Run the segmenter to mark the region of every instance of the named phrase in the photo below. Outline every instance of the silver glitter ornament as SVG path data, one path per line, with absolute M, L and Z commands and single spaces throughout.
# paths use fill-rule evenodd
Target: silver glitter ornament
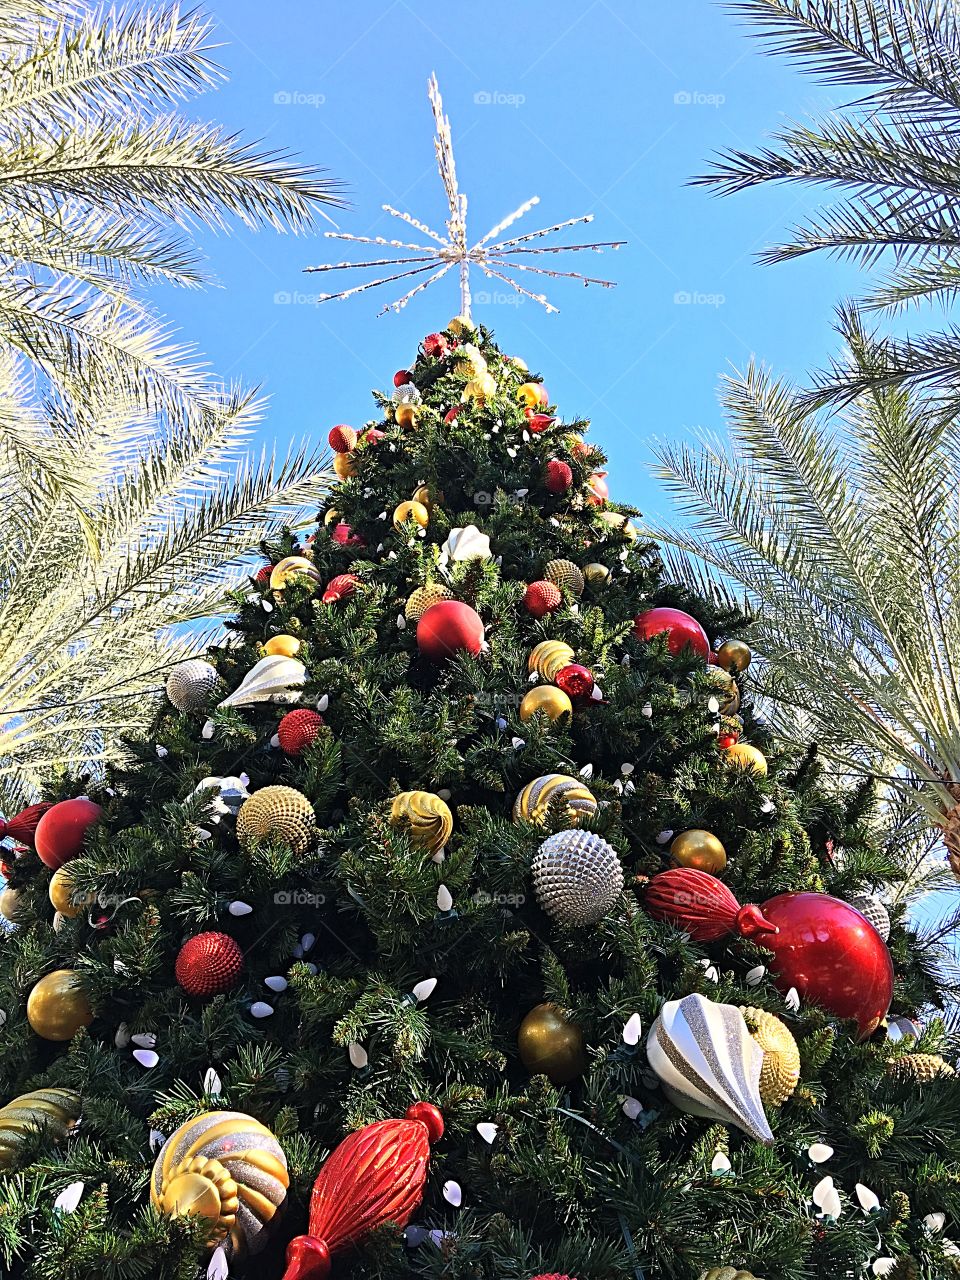
M 849 905 L 861 913 L 876 930 L 884 942 L 888 942 L 891 925 L 889 914 L 885 905 L 876 894 L 860 894 L 846 900 Z
M 540 907 L 565 928 L 596 923 L 613 907 L 624 887 L 623 870 L 617 853 L 606 841 L 594 833 L 568 829 L 552 835 L 541 844 L 532 862 L 532 875 L 535 894 Z
M 182 712 L 193 712 L 206 706 L 221 680 L 215 668 L 209 663 L 199 658 L 180 663 L 171 670 L 166 681 L 166 689 L 167 697 L 176 709 Z

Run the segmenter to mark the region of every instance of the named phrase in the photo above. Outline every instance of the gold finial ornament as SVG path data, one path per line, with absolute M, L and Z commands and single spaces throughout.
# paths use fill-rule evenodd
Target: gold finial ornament
M 61 1142 L 75 1126 L 80 1115 L 81 1095 L 73 1090 L 58 1088 L 41 1089 L 19 1096 L 0 1109 L 0 1169 L 9 1169 L 14 1165 L 25 1141 L 38 1127 L 42 1127 L 53 1142 Z

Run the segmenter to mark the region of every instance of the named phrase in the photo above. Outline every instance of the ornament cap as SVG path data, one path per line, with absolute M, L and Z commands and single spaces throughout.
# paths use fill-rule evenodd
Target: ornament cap
M 429 1141 L 433 1144 L 442 1138 L 444 1131 L 444 1121 L 441 1111 L 433 1104 L 421 1101 L 413 1104 L 405 1110 L 405 1118 L 410 1121 L 422 1123 L 426 1127 Z
M 323 1241 L 308 1235 L 303 1235 L 292 1238 L 287 1248 L 286 1255 L 287 1265 L 283 1275 L 283 1280 L 324 1280 L 329 1275 L 331 1263 L 329 1249 Z
M 754 904 L 749 904 L 740 908 L 737 914 L 735 922 L 735 928 L 744 938 L 753 939 L 768 933 L 776 934 L 780 932 L 779 928 L 764 917 L 761 908 Z

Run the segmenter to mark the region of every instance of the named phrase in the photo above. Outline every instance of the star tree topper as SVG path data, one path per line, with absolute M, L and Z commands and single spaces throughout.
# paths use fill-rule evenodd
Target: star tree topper
M 502 281 L 521 295 L 540 303 L 548 313 L 559 310 L 543 295 L 525 287 L 506 271 L 524 272 L 555 278 L 569 278 L 607 288 L 615 287 L 615 282 L 519 261 L 519 257 L 582 251 L 602 252 L 605 248 L 618 249 L 625 241 L 556 245 L 534 243 L 568 227 L 593 221 L 593 214 L 573 218 L 513 238 L 500 238 L 510 226 L 540 202 L 536 196 L 527 200 L 471 245 L 466 234 L 467 196 L 458 187 L 449 119 L 445 116 L 436 76 L 432 75 L 427 86 L 436 126 L 435 147 L 439 172 L 448 201 L 447 236 L 441 235 L 413 216 L 386 203 L 382 208 L 432 241 L 429 245 L 379 237 L 365 237 L 337 231 L 324 233 L 328 238 L 384 248 L 384 255 L 359 262 L 339 261 L 305 269 L 311 273 L 379 268 L 386 270 L 373 280 L 336 292 L 319 295 L 319 301 L 347 298 L 369 289 L 418 276 L 426 276 L 395 301 L 386 305 L 379 314 L 401 310 L 411 299 L 457 267 L 459 271 L 461 315 L 471 318 L 470 268 L 477 267 L 488 277 Z

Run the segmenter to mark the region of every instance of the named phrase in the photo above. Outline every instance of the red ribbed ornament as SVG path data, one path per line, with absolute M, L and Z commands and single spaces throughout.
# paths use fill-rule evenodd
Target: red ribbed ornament
M 299 756 L 316 738 L 325 721 L 318 713 L 307 708 L 300 708 L 285 714 L 279 724 L 277 732 L 281 749 L 288 755 Z
M 557 1273 L 550 1273 L 532 1277 L 531 1280 L 575 1280 L 575 1278 Z
M 356 447 L 358 435 L 355 429 L 350 426 L 340 424 L 332 427 L 328 435 L 328 443 L 333 450 L 338 453 L 348 453 Z
M 80 854 L 87 830 L 98 821 L 102 813 L 101 807 L 83 796 L 52 804 L 41 817 L 34 831 L 34 847 L 42 862 L 51 869 L 55 870 Z
M 667 646 L 670 654 L 679 655 L 687 645 L 706 661 L 710 652 L 709 641 L 700 623 L 690 615 L 679 609 L 661 607 L 648 610 L 638 615 L 634 620 L 634 633 L 639 639 L 648 640 L 662 634 L 667 634 Z
M 243 952 L 235 939 L 222 932 L 210 931 L 192 937 L 182 946 L 175 964 L 175 976 L 178 983 L 189 996 L 203 997 L 224 993 L 235 987 L 243 968 Z
M 347 573 L 335 576 L 327 585 L 322 596 L 323 603 L 333 603 L 352 596 L 360 584 L 360 579 L 354 574 Z
M 607 473 L 599 471 L 592 474 L 588 480 L 590 495 L 587 500 L 590 505 L 601 506 L 609 499 L 609 488 L 605 478 Z
M 523 596 L 523 605 L 533 616 L 540 618 L 556 610 L 562 603 L 562 594 L 555 583 L 545 580 L 538 580 L 528 585 Z
M 742 907 L 729 889 L 709 873 L 690 868 L 675 868 L 659 873 L 651 879 L 644 896 L 644 907 L 656 919 L 670 921 L 698 941 L 712 941 L 733 934 L 755 939 L 763 946 L 768 946 L 770 937 L 777 932 L 776 926 L 765 920 L 760 909 L 753 905 Z
M 446 354 L 449 348 L 449 344 L 446 338 L 440 333 L 431 333 L 426 336 L 423 341 L 424 350 L 427 355 L 436 358 L 440 358 Z
M 265 565 L 258 570 L 255 576 L 255 581 L 258 587 L 265 589 L 269 588 L 270 579 L 273 568 L 273 565 Z
M 311 1196 L 308 1235 L 297 1236 L 288 1244 L 283 1280 L 322 1280 L 329 1275 L 332 1255 L 388 1221 L 405 1227 L 422 1199 L 429 1163 L 430 1143 L 443 1135 L 443 1116 L 432 1104 L 421 1102 L 409 1107 L 403 1120 L 388 1120 L 368 1125 L 346 1138 L 330 1155 L 317 1176 Z
M 556 459 L 552 459 L 547 462 L 545 472 L 545 486 L 550 493 L 557 495 L 567 492 L 573 483 L 573 473 L 571 467 L 566 462 Z
M 375 427 L 368 427 L 361 436 L 359 443 L 363 443 L 371 445 L 376 445 L 385 438 L 386 433 Z
M 10 837 L 33 848 L 35 832 L 40 820 L 47 811 L 53 807 L 52 802 L 31 805 L 7 820 L 0 819 L 0 839 Z

